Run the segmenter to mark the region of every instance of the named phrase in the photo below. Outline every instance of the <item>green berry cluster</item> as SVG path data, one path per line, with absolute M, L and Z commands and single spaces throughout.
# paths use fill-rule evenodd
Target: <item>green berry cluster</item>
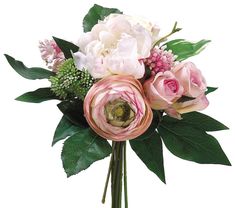
M 69 59 L 60 65 L 57 73 L 56 76 L 50 77 L 49 81 L 51 82 L 51 89 L 56 95 L 62 99 L 64 99 L 72 97 L 77 97 L 81 99 L 83 101 L 88 91 L 93 84 L 94 80 L 89 73 L 85 70 L 81 71 L 77 69 L 74 63 L 73 59 Z

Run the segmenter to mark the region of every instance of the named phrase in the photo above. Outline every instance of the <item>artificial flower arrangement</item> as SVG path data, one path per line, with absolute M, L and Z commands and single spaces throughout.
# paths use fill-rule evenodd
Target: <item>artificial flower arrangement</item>
M 76 44 L 55 37 L 51 40 L 41 41 L 39 46 L 42 58 L 50 70 L 36 67 L 28 68 L 21 62 L 8 55 L 5 55 L 9 63 L 15 71 L 25 78 L 33 80 L 38 79 L 49 79 L 51 87 L 37 89 L 36 91 L 28 92 L 15 99 L 19 101 L 38 103 L 53 99 L 59 100 L 58 108 L 64 114 L 56 129 L 52 144 L 65 139 L 61 156 L 64 169 L 68 177 L 88 168 L 91 164 L 110 155 L 110 162 L 102 200 L 104 204 L 109 181 L 111 181 L 112 208 L 122 208 L 122 190 L 124 190 L 125 207 L 128 208 L 127 181 L 126 142 L 129 141 L 131 147 L 149 170 L 153 172 L 165 183 L 162 147 L 162 140 L 170 152 L 183 159 L 204 164 L 214 164 L 231 165 L 217 140 L 206 132 L 228 129 L 225 125 L 204 114 L 197 112 L 206 108 L 209 103 L 206 95 L 212 92 L 217 88 L 208 87 L 201 71 L 191 62 L 183 61 L 205 49 L 208 39 L 193 43 L 183 39 L 167 40 L 171 35 L 181 30 L 176 22 L 171 32 L 163 37 L 159 37 L 159 27 L 146 20 L 125 15 L 117 9 L 94 5 L 83 19 L 84 33 Z

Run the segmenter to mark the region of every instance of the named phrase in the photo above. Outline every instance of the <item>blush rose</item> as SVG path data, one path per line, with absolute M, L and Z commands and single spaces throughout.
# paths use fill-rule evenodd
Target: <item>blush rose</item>
M 207 87 L 205 79 L 202 74 L 200 70 L 191 62 L 187 62 L 183 63 L 183 62 L 174 67 L 173 70 L 174 73 L 177 78 L 180 82 L 181 84 L 184 88 L 184 93 L 182 93 L 186 96 L 193 97 L 197 97 L 202 94 L 206 91 Z
M 184 90 L 179 81 L 171 71 L 167 71 L 165 72 L 160 72 L 155 75 L 155 77 L 153 77 L 146 81 L 143 86 L 144 88 L 145 94 L 149 102 L 151 107 L 156 110 L 160 110 L 169 108 L 174 102 L 182 96 Z

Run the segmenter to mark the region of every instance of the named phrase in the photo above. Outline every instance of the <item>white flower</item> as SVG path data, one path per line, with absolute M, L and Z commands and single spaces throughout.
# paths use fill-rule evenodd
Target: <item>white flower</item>
M 144 64 L 140 60 L 149 56 L 152 45 L 158 38 L 159 29 L 156 25 L 152 25 L 151 23 L 144 20 L 131 17 L 126 15 L 118 14 L 111 14 L 102 21 L 101 21 L 93 27 L 91 31 L 82 35 L 78 42 L 80 48 L 80 52 L 75 53 L 74 56 L 78 69 L 86 68 L 94 78 L 102 78 L 112 74 L 127 75 L 132 75 L 138 79 L 143 77 L 145 71 Z

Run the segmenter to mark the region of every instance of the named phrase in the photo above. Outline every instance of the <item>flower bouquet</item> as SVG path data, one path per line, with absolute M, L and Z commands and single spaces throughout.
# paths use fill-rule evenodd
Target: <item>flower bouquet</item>
M 183 159 L 203 164 L 215 164 L 230 165 L 229 161 L 218 142 L 209 132 L 228 129 L 225 125 L 204 114 L 197 112 L 206 108 L 209 104 L 207 95 L 217 89 L 213 87 L 208 87 L 201 71 L 191 62 L 183 61 L 197 54 L 204 49 L 209 40 L 201 40 L 193 43 L 182 39 L 168 40 L 170 36 L 181 30 L 175 23 L 171 32 L 163 36 L 159 36 L 160 30 L 158 26 L 146 20 L 125 15 L 117 9 L 94 5 L 83 19 L 84 32 L 76 43 L 69 42 L 55 37 L 51 40 L 40 41 L 39 46 L 41 56 L 49 69 L 35 67 L 29 68 L 19 61 L 8 55 L 5 55 L 8 62 L 15 71 L 25 78 L 33 80 L 38 79 L 48 79 L 51 87 L 41 88 L 21 95 L 16 100 L 26 102 L 38 103 L 56 98 L 59 102 L 58 107 L 63 115 L 55 131 L 52 145 L 65 139 L 61 156 L 64 169 L 68 177 L 88 168 L 91 164 L 106 157 L 111 156 L 102 200 L 104 204 L 109 181 L 111 181 L 112 208 L 121 208 L 123 195 L 125 207 L 128 208 L 126 144 L 128 140 L 132 149 L 145 164 L 149 170 L 154 173 L 165 183 L 162 147 L 162 140 L 170 152 Z

